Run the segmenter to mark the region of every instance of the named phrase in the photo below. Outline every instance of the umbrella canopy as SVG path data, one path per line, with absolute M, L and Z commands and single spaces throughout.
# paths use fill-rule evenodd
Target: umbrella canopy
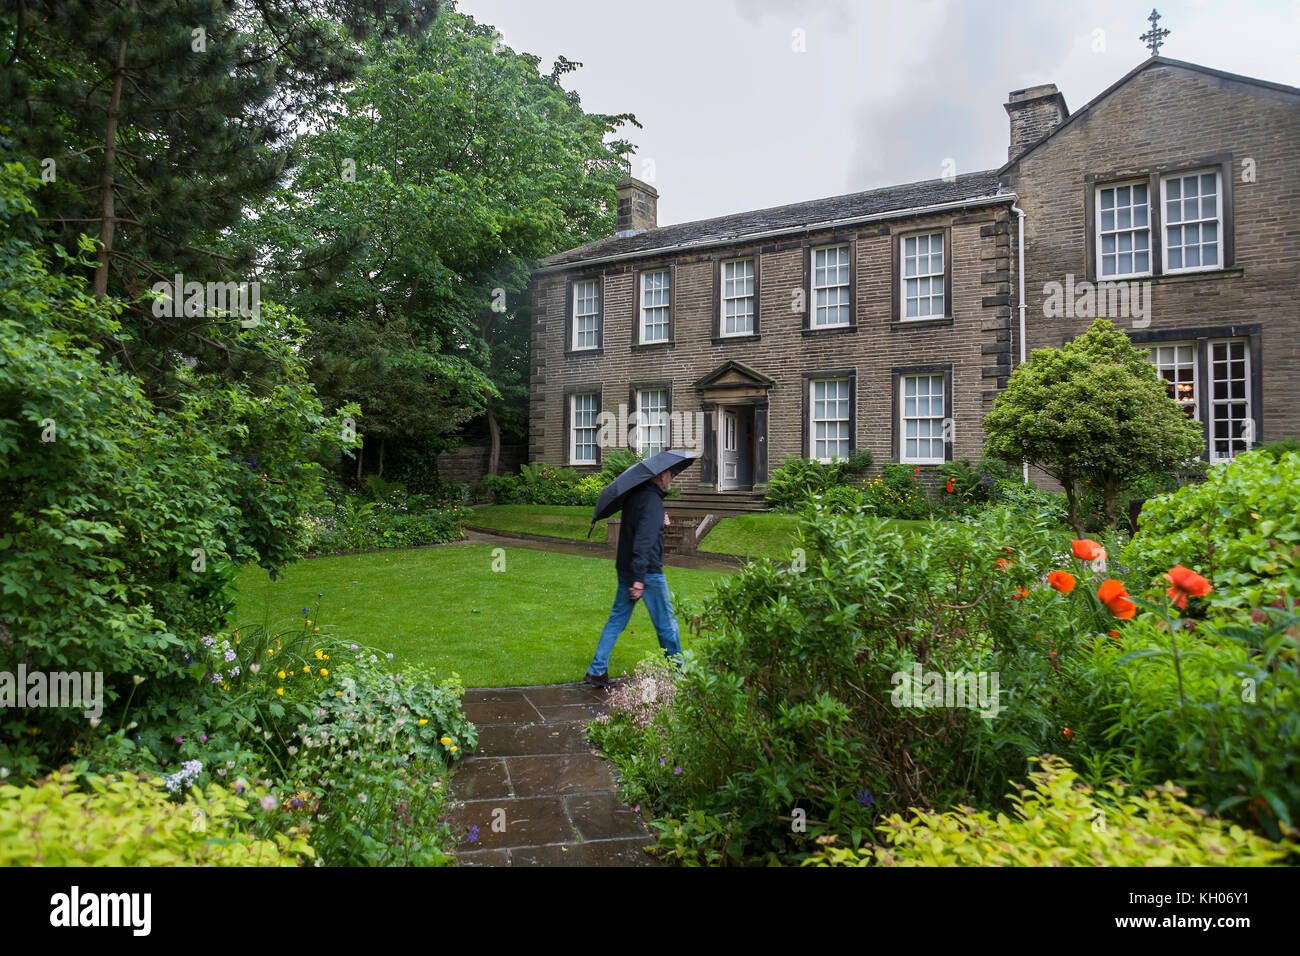
M 629 467 L 602 490 L 595 507 L 588 535 L 589 539 L 596 521 L 620 511 L 628 494 L 640 485 L 649 481 L 662 472 L 670 471 L 675 477 L 701 455 L 697 452 L 670 449 L 658 453 Z

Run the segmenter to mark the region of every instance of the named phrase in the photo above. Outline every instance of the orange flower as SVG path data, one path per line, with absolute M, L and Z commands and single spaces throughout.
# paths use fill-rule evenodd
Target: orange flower
M 1050 586 L 1062 593 L 1067 594 L 1071 593 L 1076 584 L 1076 580 L 1074 576 L 1063 570 L 1052 571 L 1048 576 L 1048 581 Z
M 1074 735 L 1074 733 L 1068 726 L 1063 729 L 1063 734 L 1067 739 L 1071 739 Z
M 1098 590 L 1098 598 L 1113 615 L 1123 620 L 1131 619 L 1136 614 L 1136 607 L 1129 597 L 1128 593 L 1123 583 L 1114 579 L 1106 579 Z
M 1084 561 L 1095 561 L 1103 556 L 1104 551 L 1098 543 L 1090 539 L 1083 539 L 1079 540 L 1074 540 L 1071 545 L 1074 556 Z
M 999 570 L 1005 572 L 1010 565 L 1010 562 L 1006 559 L 1000 558 L 994 563 Z
M 1162 576 L 1172 585 L 1166 593 L 1176 606 L 1182 609 L 1186 608 L 1187 596 L 1203 596 L 1211 590 L 1211 586 L 1207 579 L 1181 565 L 1175 565 L 1170 571 Z
M 1020 599 L 1026 597 L 1029 593 L 1027 589 L 1022 586 L 1012 593 L 1011 597 L 1014 599 Z
M 954 493 L 955 489 L 952 480 L 948 479 L 946 483 L 946 489 L 948 493 Z
M 1119 632 L 1113 630 L 1108 632 L 1108 636 L 1118 639 L 1120 636 Z

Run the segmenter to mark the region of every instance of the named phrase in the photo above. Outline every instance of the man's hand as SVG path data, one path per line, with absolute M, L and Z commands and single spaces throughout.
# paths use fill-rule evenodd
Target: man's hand
M 629 588 L 629 595 L 634 602 L 642 597 L 644 590 L 644 584 L 640 581 L 635 581 Z
M 666 527 L 670 525 L 669 515 L 665 511 L 664 520 L 664 526 Z

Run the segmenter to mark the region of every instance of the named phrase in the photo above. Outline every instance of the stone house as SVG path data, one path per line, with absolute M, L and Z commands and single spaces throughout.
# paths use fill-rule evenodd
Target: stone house
M 1207 457 L 1227 458 L 1254 442 L 1300 433 L 1298 406 L 1285 386 L 1300 373 L 1300 315 L 1294 298 L 1300 271 L 1300 90 L 1154 56 L 1072 115 L 1053 84 L 1012 92 L 1006 105 L 1011 129 L 1008 163 L 1003 168 L 680 224 L 657 226 L 655 188 L 629 176 L 619 183 L 616 235 L 548 258 L 534 273 L 529 458 L 594 470 L 610 447 L 695 447 L 702 463 L 682 474 L 687 495 L 757 497 L 775 466 L 788 454 L 828 460 L 868 449 L 876 461 L 909 464 L 927 473 L 952 458 L 978 459 L 983 441 L 981 421 L 1016 365 L 1031 348 L 1064 343 L 1102 313 L 1146 344 L 1176 398 L 1207 428 Z

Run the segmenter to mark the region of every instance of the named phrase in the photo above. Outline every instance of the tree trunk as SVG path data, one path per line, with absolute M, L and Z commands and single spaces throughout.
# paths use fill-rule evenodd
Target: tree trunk
M 384 460 L 385 438 L 381 436 L 379 445 L 378 462 L 378 477 L 382 479 L 383 476 Z
M 108 106 L 105 131 L 104 169 L 101 178 L 101 214 L 100 243 L 93 285 L 93 294 L 98 298 L 103 298 L 107 293 L 109 260 L 112 247 L 115 222 L 114 169 L 116 158 L 116 138 L 123 82 L 126 44 L 124 40 L 119 43 L 110 102 Z
M 1079 513 L 1074 481 L 1062 481 L 1062 485 L 1067 497 L 1069 522 L 1076 532 L 1077 537 L 1081 539 L 1085 537 L 1085 531 Z
M 487 423 L 489 428 L 490 440 L 490 448 L 487 473 L 494 475 L 499 474 L 500 450 L 500 426 L 495 415 L 493 401 L 489 398 L 486 404 Z
M 364 450 L 364 439 L 362 439 L 362 443 L 357 447 L 357 458 L 355 474 L 355 482 L 359 485 L 362 474 L 362 465 Z

